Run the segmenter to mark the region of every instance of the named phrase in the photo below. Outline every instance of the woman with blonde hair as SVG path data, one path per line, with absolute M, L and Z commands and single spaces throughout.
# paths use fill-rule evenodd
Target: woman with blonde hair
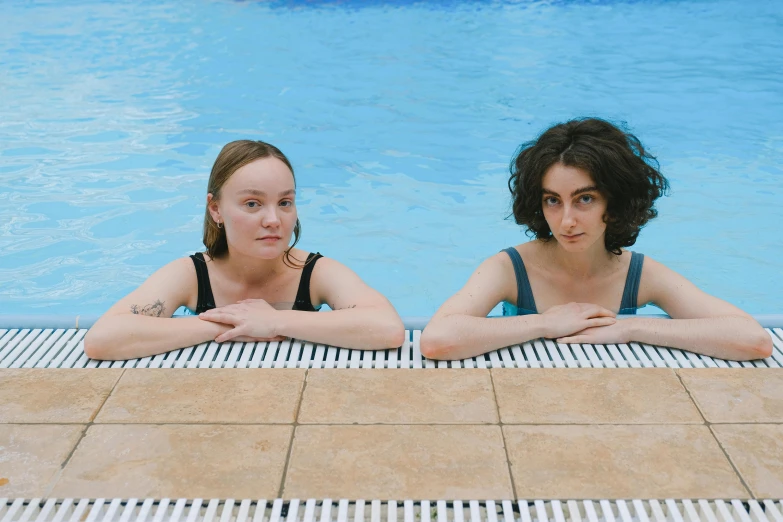
M 209 178 L 203 237 L 206 252 L 175 260 L 155 272 L 138 288 L 111 307 L 85 335 L 84 350 L 89 357 L 99 359 L 128 359 L 148 356 L 209 341 L 259 341 L 280 340 L 288 337 L 347 348 L 380 349 L 401 346 L 405 327 L 387 298 L 368 286 L 350 269 L 335 260 L 294 248 L 301 234 L 301 226 L 297 216 L 295 179 L 291 163 L 279 149 L 262 141 L 238 140 L 227 144 L 218 155 Z M 172 319 L 172 314 L 183 305 L 197 316 Z M 326 313 L 313 313 L 326 303 L 332 310 Z

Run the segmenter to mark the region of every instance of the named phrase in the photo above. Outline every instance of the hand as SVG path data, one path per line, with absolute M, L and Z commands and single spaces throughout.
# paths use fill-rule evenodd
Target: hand
M 568 336 L 562 337 L 557 339 L 557 343 L 576 344 L 625 344 L 631 341 L 628 327 L 630 319 L 626 319 L 607 326 L 590 327 Z
M 545 338 L 559 338 L 578 333 L 590 328 L 605 327 L 616 323 L 615 313 L 598 305 L 586 303 L 576 303 L 572 302 L 564 305 L 553 306 L 541 315 L 545 319 L 546 331 Z
M 221 343 L 231 340 L 244 342 L 259 341 L 271 341 L 284 340 L 285 336 L 278 335 L 274 321 L 276 310 L 263 299 L 248 299 L 240 302 L 206 311 L 199 315 L 200 319 L 227 325 L 231 328 L 217 336 L 214 341 Z

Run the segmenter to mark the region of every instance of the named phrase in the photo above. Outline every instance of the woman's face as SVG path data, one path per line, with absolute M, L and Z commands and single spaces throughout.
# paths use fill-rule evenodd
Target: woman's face
M 224 227 L 230 251 L 266 259 L 272 259 L 281 255 L 288 247 L 298 217 L 295 205 L 295 190 L 293 174 L 283 162 L 273 157 L 266 157 L 252 162 L 236 170 L 222 187 L 219 201 L 208 195 L 208 206 L 213 219 Z
M 605 197 L 598 190 L 589 174 L 581 169 L 556 163 L 545 174 L 542 180 L 542 207 L 545 218 L 554 237 L 565 250 L 573 252 L 582 252 L 587 250 L 598 242 L 604 249 L 604 235 L 606 228 L 604 220 L 607 204 Z

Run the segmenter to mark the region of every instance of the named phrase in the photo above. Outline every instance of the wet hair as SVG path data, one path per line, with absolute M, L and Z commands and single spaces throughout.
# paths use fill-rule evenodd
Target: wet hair
M 589 173 L 598 190 L 607 198 L 605 244 L 606 250 L 620 256 L 622 248 L 634 245 L 642 227 L 658 215 L 653 203 L 657 198 L 668 193 L 669 183 L 660 171 L 656 158 L 646 151 L 637 137 L 605 120 L 594 118 L 581 118 L 554 125 L 534 140 L 521 145 L 511 163 L 508 185 L 512 195 L 512 213 L 517 224 L 527 227 L 527 234 L 537 239 L 548 240 L 552 238 L 552 233 L 544 217 L 542 181 L 548 170 L 555 164 L 579 168 Z
M 273 157 L 283 162 L 290 170 L 296 184 L 293 168 L 287 157 L 276 147 L 263 141 L 243 140 L 237 140 L 226 144 L 219 153 L 212 168 L 208 183 L 208 193 L 212 194 L 214 200 L 219 200 L 222 187 L 235 172 L 242 167 L 254 161 L 265 158 Z M 214 259 L 226 255 L 228 251 L 228 246 L 225 227 L 218 227 L 207 208 L 205 212 L 203 231 L 203 243 L 209 256 Z M 291 261 L 290 251 L 298 243 L 301 233 L 301 226 L 298 218 L 293 231 L 294 238 L 293 242 L 284 253 L 283 261 L 289 266 L 297 268 L 302 268 Z

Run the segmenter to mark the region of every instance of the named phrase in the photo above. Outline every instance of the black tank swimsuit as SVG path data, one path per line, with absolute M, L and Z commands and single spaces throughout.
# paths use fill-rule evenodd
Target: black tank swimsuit
M 208 310 L 216 308 L 210 282 L 208 271 L 203 253 L 197 253 L 189 256 L 193 261 L 196 270 L 198 285 L 198 299 L 195 314 L 199 314 Z M 304 267 L 303 268 L 294 304 L 292 309 L 302 311 L 319 311 L 312 304 L 310 296 L 310 281 L 313 268 L 317 260 L 323 256 L 319 253 L 309 253 Z

